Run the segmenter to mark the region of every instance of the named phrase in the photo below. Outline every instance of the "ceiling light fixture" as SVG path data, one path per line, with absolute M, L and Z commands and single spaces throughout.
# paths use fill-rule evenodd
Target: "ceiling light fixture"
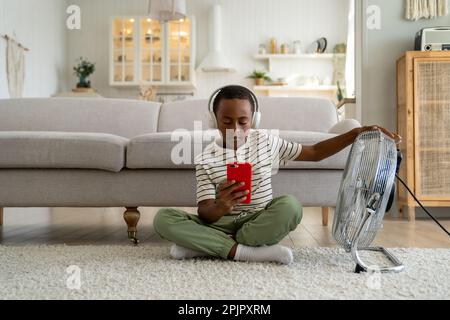
M 150 18 L 164 22 L 183 19 L 186 17 L 186 0 L 149 0 L 148 15 Z

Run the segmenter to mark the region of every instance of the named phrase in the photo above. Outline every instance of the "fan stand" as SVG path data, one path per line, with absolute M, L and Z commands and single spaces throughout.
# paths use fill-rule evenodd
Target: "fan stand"
M 404 269 L 404 265 L 393 255 L 383 247 L 370 247 L 358 248 L 358 244 L 361 233 L 366 223 L 371 216 L 376 213 L 376 207 L 379 203 L 380 195 L 377 193 L 370 198 L 366 207 L 366 213 L 362 220 L 353 240 L 351 246 L 351 253 L 354 260 L 357 264 L 355 269 L 355 273 L 366 272 L 371 268 L 363 262 L 359 255 L 359 251 L 367 251 L 382 252 L 394 265 L 390 267 L 378 267 L 376 271 L 383 272 L 400 272 Z

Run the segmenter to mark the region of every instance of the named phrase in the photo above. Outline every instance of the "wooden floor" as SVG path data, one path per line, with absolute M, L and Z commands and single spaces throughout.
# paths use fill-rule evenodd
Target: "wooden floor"
M 7 245 L 50 244 L 85 245 L 128 244 L 123 214 L 124 208 L 4 208 L 4 225 L 0 229 L 0 244 Z M 375 243 L 386 247 L 450 248 L 450 238 L 436 225 L 432 221 L 427 219 L 411 222 L 385 218 L 384 226 L 378 233 Z M 282 244 L 292 247 L 330 247 L 337 246 L 331 235 L 332 215 L 328 227 L 322 227 L 321 222 L 321 208 L 305 208 L 303 219 L 298 228 L 282 241 Z M 153 217 L 159 208 L 139 208 L 141 215 L 141 219 L 138 226 L 138 237 L 142 243 L 169 243 L 161 238 L 154 231 L 152 225 Z M 450 219 L 440 221 L 446 228 L 450 230 Z M 182 208 L 194 214 L 196 208 Z

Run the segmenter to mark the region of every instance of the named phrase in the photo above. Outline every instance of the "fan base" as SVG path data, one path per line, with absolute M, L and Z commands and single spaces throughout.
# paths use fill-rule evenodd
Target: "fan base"
M 355 271 L 353 272 L 360 274 L 358 273 L 365 272 L 366 272 L 366 269 L 361 266 L 362 265 L 356 264 Z

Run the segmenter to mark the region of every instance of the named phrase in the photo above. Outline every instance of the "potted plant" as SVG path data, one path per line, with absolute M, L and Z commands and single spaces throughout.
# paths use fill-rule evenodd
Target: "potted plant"
M 95 69 L 95 64 L 92 63 L 80 57 L 79 61 L 77 59 L 78 63 L 74 68 L 73 66 L 74 74 L 74 75 L 78 77 L 79 81 L 77 84 L 77 88 L 91 88 L 91 84 L 89 80 L 88 79 L 90 75 L 94 73 Z
M 255 70 L 247 77 L 255 80 L 255 84 L 259 86 L 264 85 L 265 81 L 272 81 L 271 79 L 267 74 L 267 72 L 263 71 L 259 71 Z

